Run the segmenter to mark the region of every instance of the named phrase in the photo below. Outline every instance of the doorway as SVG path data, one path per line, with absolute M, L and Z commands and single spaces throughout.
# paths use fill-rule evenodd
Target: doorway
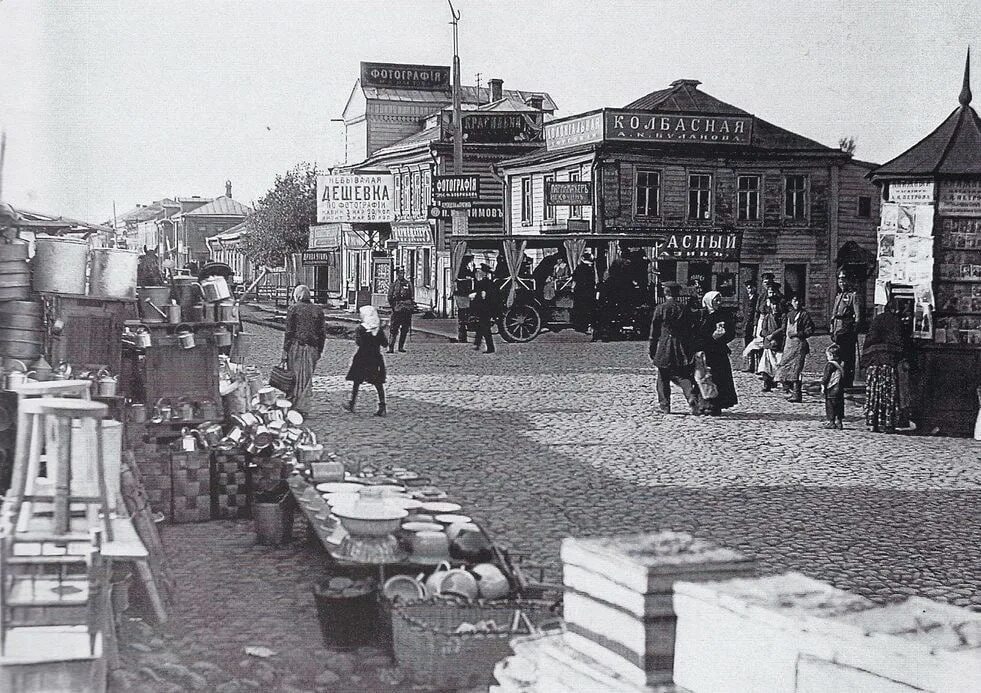
M 784 270 L 784 285 L 783 287 L 785 296 L 792 294 L 799 297 L 802 306 L 807 306 L 807 301 L 806 290 L 807 268 L 807 264 L 786 264 Z

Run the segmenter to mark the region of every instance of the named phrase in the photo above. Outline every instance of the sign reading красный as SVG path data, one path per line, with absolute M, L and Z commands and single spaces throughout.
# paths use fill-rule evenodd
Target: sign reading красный
M 393 174 L 332 174 L 317 176 L 317 223 L 347 222 L 352 223 L 369 223 L 390 222 L 394 220 L 394 189 Z

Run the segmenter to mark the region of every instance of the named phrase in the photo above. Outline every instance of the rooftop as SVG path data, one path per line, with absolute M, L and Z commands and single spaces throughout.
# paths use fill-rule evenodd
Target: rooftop
M 226 196 L 221 196 L 202 206 L 185 213 L 184 216 L 240 216 L 244 217 L 253 212 L 252 208 Z
M 892 177 L 981 174 L 981 120 L 970 104 L 973 98 L 970 87 L 970 54 L 968 50 L 958 107 L 932 132 L 912 147 L 890 161 L 873 170 L 870 174 L 875 177 Z

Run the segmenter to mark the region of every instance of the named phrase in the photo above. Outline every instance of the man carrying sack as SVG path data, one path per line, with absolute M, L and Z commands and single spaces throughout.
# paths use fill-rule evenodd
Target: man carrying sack
M 397 277 L 391 284 L 388 295 L 388 301 L 392 311 L 391 328 L 391 337 L 389 341 L 388 353 L 393 353 L 398 335 L 398 351 L 403 353 L 407 350 L 404 347 L 407 335 L 411 327 L 412 314 L 415 308 L 414 289 L 411 283 L 405 278 L 405 269 L 401 267 L 396 270 Z

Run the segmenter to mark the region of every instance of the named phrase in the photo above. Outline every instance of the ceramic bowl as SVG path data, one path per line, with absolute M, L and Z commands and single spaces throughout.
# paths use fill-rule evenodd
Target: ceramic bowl
M 399 530 L 402 520 L 408 513 L 404 509 L 391 507 L 385 504 L 366 504 L 361 502 L 350 505 L 343 505 L 332 509 L 333 514 L 338 517 L 349 534 L 357 536 L 386 536 Z
M 345 505 L 355 505 L 360 499 L 359 494 L 353 493 L 331 493 L 322 495 L 324 500 L 330 508 L 339 507 Z
M 363 487 L 359 484 L 346 482 L 324 482 L 316 485 L 316 489 L 324 493 L 356 493 Z
M 395 575 L 387 580 L 383 587 L 383 593 L 385 597 L 393 601 L 397 599 L 404 602 L 421 600 L 426 598 L 427 594 L 425 586 L 413 577 L 406 575 Z
M 402 530 L 409 532 L 419 532 L 423 531 L 438 532 L 443 531 L 443 527 L 439 524 L 430 522 L 408 521 L 404 521 L 401 526 Z
M 466 515 L 452 514 L 439 514 L 434 517 L 435 521 L 444 525 L 449 526 L 456 524 L 472 523 L 472 518 Z
M 477 577 L 479 594 L 483 599 L 502 599 L 510 594 L 510 584 L 507 578 L 504 574 L 497 566 L 487 563 L 482 563 L 475 566 L 469 571 Z
M 446 572 L 438 582 L 438 593 L 444 595 L 451 595 L 460 596 L 470 600 L 478 598 L 479 594 L 479 588 L 477 578 L 466 570 L 458 569 L 453 569 Z
M 453 542 L 463 529 L 480 531 L 477 525 L 473 524 L 471 520 L 468 518 L 463 521 L 454 522 L 446 526 L 445 530 L 450 541 Z M 457 517 L 467 517 L 465 516 L 454 516 Z
M 434 501 L 430 502 L 423 502 L 422 509 L 428 512 L 440 514 L 455 513 L 463 508 L 462 506 L 456 503 L 440 501 Z
M 414 533 L 410 541 L 412 561 L 419 564 L 432 565 L 447 561 L 449 557 L 449 541 L 445 533 L 441 531 L 419 531 Z
M 385 498 L 385 502 L 402 508 L 408 511 L 416 510 L 422 508 L 422 502 L 414 499 L 397 496 L 393 497 Z

